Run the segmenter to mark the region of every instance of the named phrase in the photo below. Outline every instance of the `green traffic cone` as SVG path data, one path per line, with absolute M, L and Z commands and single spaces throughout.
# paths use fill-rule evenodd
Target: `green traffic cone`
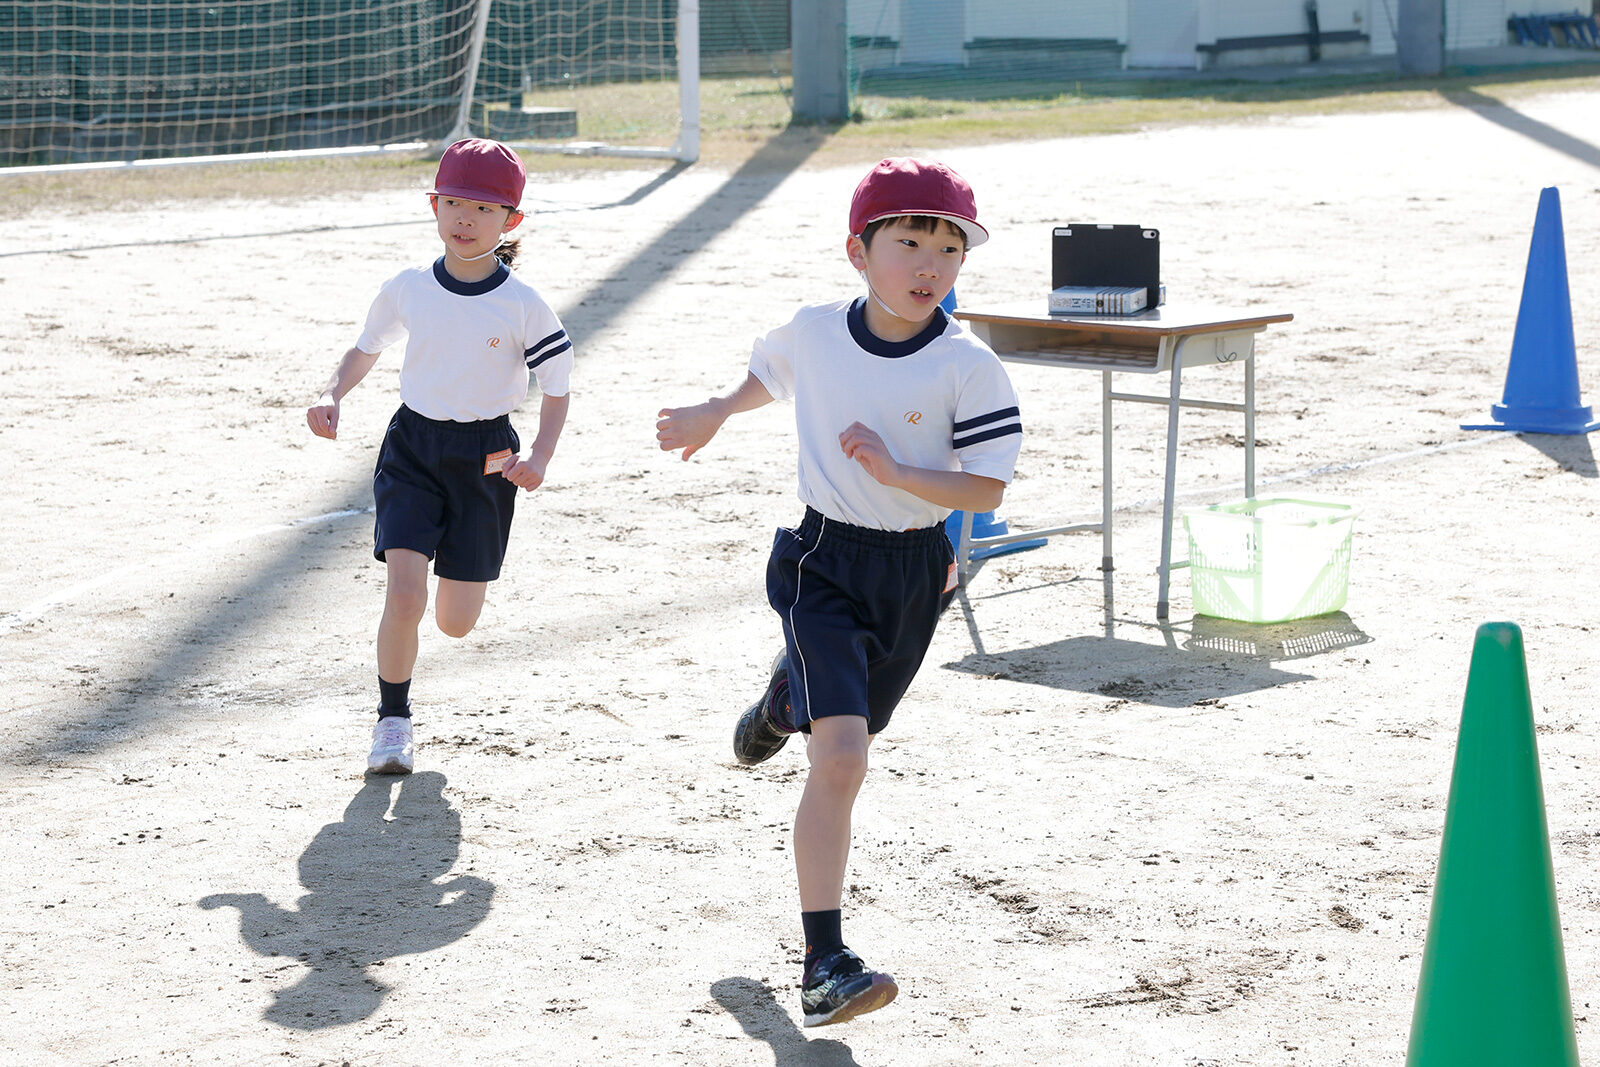
M 1513 623 L 1487 623 L 1477 631 L 1460 728 L 1436 882 L 1409 1043 L 1406 1067 L 1579 1067 L 1521 633 Z

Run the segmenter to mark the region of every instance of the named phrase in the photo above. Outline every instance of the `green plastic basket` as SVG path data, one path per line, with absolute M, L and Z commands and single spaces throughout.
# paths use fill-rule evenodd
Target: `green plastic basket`
M 1182 517 L 1188 534 L 1193 607 L 1198 614 L 1252 623 L 1280 622 L 1338 611 L 1346 602 L 1355 507 L 1345 504 L 1293 498 L 1255 498 L 1186 511 Z

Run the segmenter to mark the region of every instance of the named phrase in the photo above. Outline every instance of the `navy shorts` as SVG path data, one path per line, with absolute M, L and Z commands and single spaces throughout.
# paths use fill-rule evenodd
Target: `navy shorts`
M 374 556 L 381 561 L 388 549 L 409 549 L 432 559 L 436 576 L 463 582 L 485 582 L 497 579 L 505 556 L 518 488 L 499 473 L 484 473 L 487 459 L 500 453 L 518 454 L 521 443 L 507 416 L 473 422 L 430 420 L 402 404 L 388 426 L 372 480 L 376 510 Z
M 778 530 L 767 570 L 768 601 L 782 620 L 789 660 L 790 705 L 796 726 L 803 731 L 813 719 L 836 715 L 858 715 L 867 719 L 869 734 L 881 733 L 921 664 L 942 611 L 953 595 L 950 581 L 954 552 L 942 525 L 902 532 L 869 529 L 830 520 L 809 507 L 798 528 Z

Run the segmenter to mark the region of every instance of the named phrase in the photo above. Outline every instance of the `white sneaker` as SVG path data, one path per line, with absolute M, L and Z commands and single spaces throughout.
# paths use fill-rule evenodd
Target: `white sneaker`
M 412 725 L 410 718 L 399 716 L 389 716 L 379 719 L 373 730 L 373 742 L 368 762 L 368 771 L 381 774 L 407 774 L 412 772 L 414 751 Z

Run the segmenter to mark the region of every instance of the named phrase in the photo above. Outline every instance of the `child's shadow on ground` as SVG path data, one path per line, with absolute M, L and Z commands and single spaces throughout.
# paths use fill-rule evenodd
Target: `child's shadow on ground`
M 458 857 L 461 831 L 459 813 L 442 797 L 445 776 L 431 771 L 402 778 L 389 815 L 395 777 L 369 776 L 340 819 L 321 828 L 299 860 L 300 881 L 307 891 L 289 911 L 255 893 L 210 895 L 198 903 L 206 909 L 228 906 L 239 908 L 242 938 L 257 954 L 301 961 L 308 970 L 296 984 L 278 991 L 264 1016 L 284 1026 L 304 1030 L 322 1029 L 362 1020 L 377 1010 L 390 987 L 367 973 L 400 956 L 432 950 L 459 940 L 486 918 L 494 891 L 492 883 L 470 876 L 447 877 Z
M 775 1067 L 860 1067 L 849 1046 L 835 1040 L 807 1040 L 788 1015 L 777 1003 L 772 990 L 763 983 L 743 976 L 718 980 L 711 988 L 712 997 L 737 1020 L 747 1035 L 767 1042 L 775 1057 Z

